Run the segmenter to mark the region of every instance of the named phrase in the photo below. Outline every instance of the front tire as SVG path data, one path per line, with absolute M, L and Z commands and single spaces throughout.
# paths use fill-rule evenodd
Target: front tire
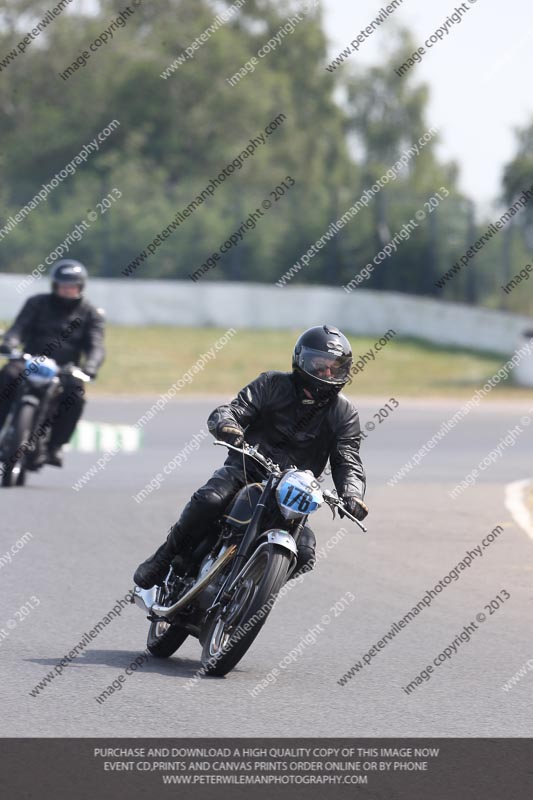
M 25 452 L 13 463 L 11 463 L 11 458 L 21 447 L 26 446 L 31 434 L 34 422 L 35 409 L 34 405 L 24 404 L 20 406 L 12 423 L 12 440 L 11 455 L 7 455 L 2 476 L 2 487 L 22 486 L 25 482 L 26 467 L 25 464 L 27 456 Z
M 257 636 L 268 616 L 278 593 L 285 582 L 292 560 L 291 553 L 270 543 L 263 548 L 259 557 L 251 560 L 249 569 L 244 575 L 235 594 L 226 607 L 211 620 L 203 638 L 202 666 L 205 673 L 212 676 L 222 676 L 228 673 L 243 657 Z M 232 640 L 232 636 L 238 632 L 239 639 Z M 261 609 L 263 614 L 257 615 Z

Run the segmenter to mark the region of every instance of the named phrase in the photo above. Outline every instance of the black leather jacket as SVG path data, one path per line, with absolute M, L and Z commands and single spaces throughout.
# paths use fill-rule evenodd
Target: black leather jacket
M 15 348 L 23 346 L 25 350 L 33 355 L 48 355 L 60 365 L 68 363 L 80 364 L 80 359 L 84 357 L 84 369 L 91 374 L 95 374 L 105 358 L 104 339 L 105 324 L 103 313 L 84 298 L 73 302 L 64 302 L 52 293 L 35 295 L 27 300 L 12 325 L 4 334 L 4 342 L 10 347 Z
M 340 497 L 355 496 L 363 500 L 366 484 L 365 474 L 359 452 L 361 436 L 358 413 L 352 403 L 344 396 L 336 395 L 323 407 L 302 404 L 302 397 L 292 374 L 273 371 L 263 373 L 239 392 L 238 396 L 229 403 L 214 410 L 208 418 L 208 429 L 215 435 L 217 425 L 224 421 L 234 422 L 244 429 L 246 442 L 260 445 L 260 451 L 282 466 L 287 467 L 293 464 L 300 469 L 310 469 L 317 478 L 321 475 L 329 458 L 335 486 Z M 225 464 L 242 467 L 242 455 L 230 452 Z M 252 459 L 247 459 L 246 468 L 251 468 Z

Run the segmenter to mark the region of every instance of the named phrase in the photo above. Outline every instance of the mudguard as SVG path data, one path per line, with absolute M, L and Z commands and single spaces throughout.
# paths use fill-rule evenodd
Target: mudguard
M 266 543 L 271 543 L 282 547 L 288 550 L 297 558 L 298 552 L 297 545 L 293 537 L 288 532 L 281 529 L 271 529 L 264 532 L 259 539 L 262 544 Z M 266 537 L 266 542 L 261 541 Z

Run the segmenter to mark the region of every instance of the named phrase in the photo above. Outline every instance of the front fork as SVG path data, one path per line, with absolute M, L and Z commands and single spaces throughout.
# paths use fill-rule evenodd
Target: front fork
M 273 544 L 286 550 L 291 554 L 291 561 L 287 579 L 293 571 L 297 562 L 297 543 L 294 537 L 287 531 L 280 529 L 272 529 L 262 533 L 258 538 L 258 546 L 236 575 L 230 581 L 231 575 L 226 581 L 213 603 L 206 613 L 206 621 L 213 615 L 219 612 L 221 608 L 228 605 L 235 595 L 239 590 L 239 585 L 244 575 L 249 569 L 252 562 L 260 557 L 261 553 L 269 544 Z M 294 533 L 299 535 L 300 531 L 302 526 L 298 526 Z

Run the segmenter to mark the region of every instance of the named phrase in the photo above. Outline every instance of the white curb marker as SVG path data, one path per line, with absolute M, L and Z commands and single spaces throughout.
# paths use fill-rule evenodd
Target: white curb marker
M 505 506 L 511 514 L 516 524 L 524 530 L 531 539 L 533 539 L 533 516 L 525 501 L 525 495 L 526 489 L 531 485 L 532 481 L 527 479 L 508 484 L 505 488 Z
M 126 452 L 134 452 L 140 449 L 141 443 L 141 433 L 135 426 L 127 425 L 119 425 L 86 421 L 80 421 L 69 444 L 65 449 L 86 453 L 120 450 Z

